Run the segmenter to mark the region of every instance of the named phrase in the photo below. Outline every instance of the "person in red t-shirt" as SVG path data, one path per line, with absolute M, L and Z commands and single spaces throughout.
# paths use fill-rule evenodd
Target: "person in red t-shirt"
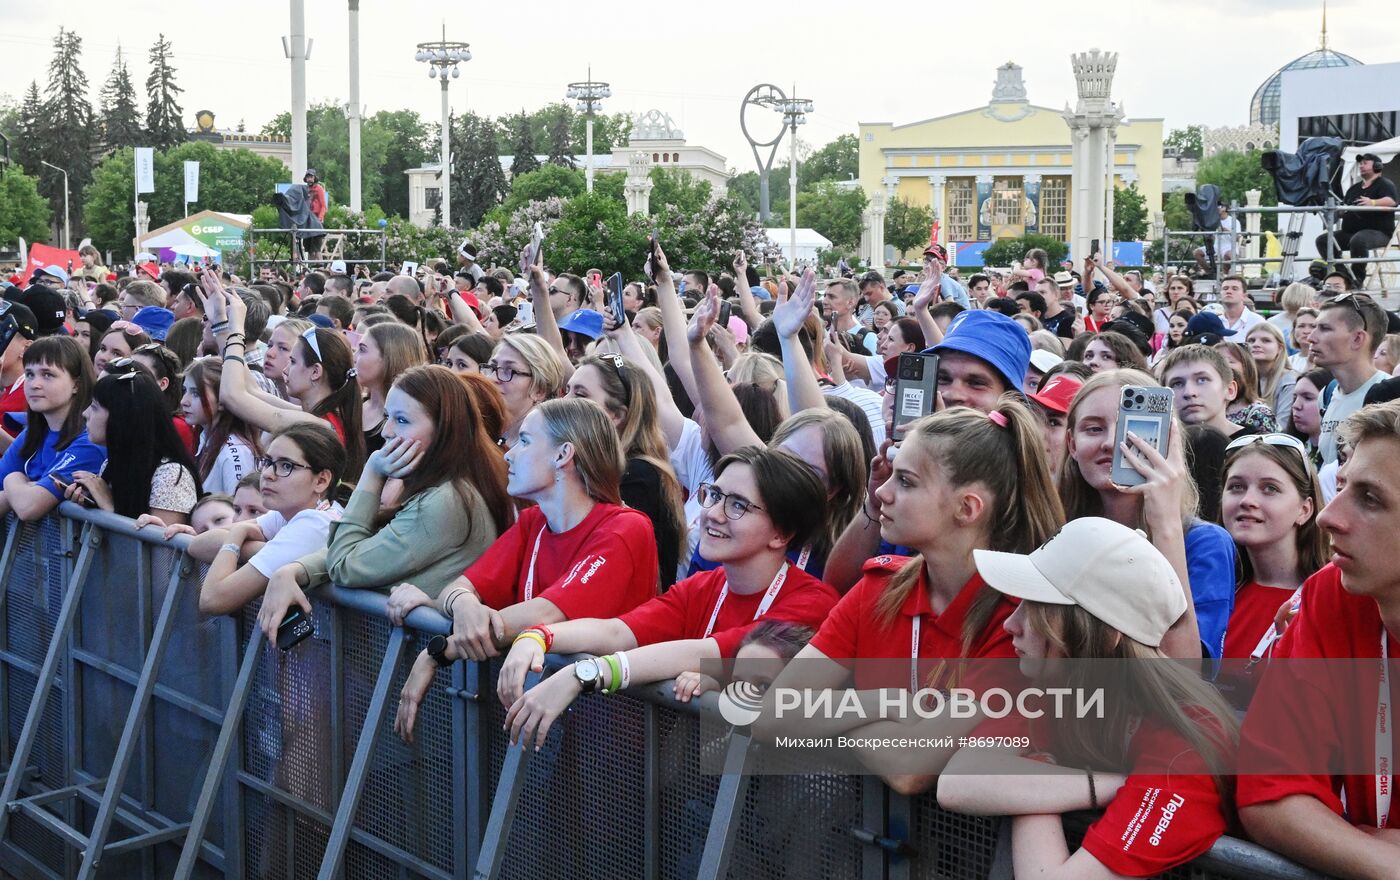
M 540 404 L 522 422 L 516 444 L 506 453 L 509 494 L 534 503 L 463 575 L 439 593 L 437 608 L 453 620 L 452 633 L 439 655 L 421 652 L 403 689 L 396 724 L 399 734 L 410 739 L 416 712 L 431 685 L 436 667 L 464 657 L 478 661 L 497 656 L 516 634 L 535 624 L 553 625 L 570 619 L 617 616 L 656 596 L 658 585 L 657 545 L 649 518 L 621 505 L 619 493 L 624 464 L 617 433 L 605 411 L 595 401 L 557 398 Z
M 1400 401 L 1361 408 L 1338 427 L 1339 435 L 1352 453 L 1338 473 L 1338 492 L 1318 516 L 1318 524 L 1331 536 L 1332 562 L 1304 584 L 1301 608 L 1277 650 L 1245 720 L 1241 753 L 1261 761 L 1256 773 L 1239 776 L 1237 800 L 1243 825 L 1255 841 L 1327 875 L 1350 878 L 1394 878 L 1400 859 L 1400 811 L 1392 805 L 1393 776 L 1378 767 L 1392 764 L 1396 746 L 1393 731 L 1380 726 L 1394 718 L 1395 687 L 1379 690 L 1379 663 L 1368 686 L 1346 687 L 1346 681 L 1306 681 L 1306 664 L 1284 664 L 1280 659 L 1349 658 L 1374 661 L 1400 654 L 1400 569 L 1395 564 L 1395 537 L 1400 527 Z M 1347 772 L 1328 772 L 1338 759 L 1346 760 Z
M 24 389 L 24 373 L 23 356 L 37 336 L 37 324 L 32 312 L 24 305 L 0 300 L 0 340 L 7 340 L 0 358 L 0 453 L 4 452 L 24 428 L 24 424 L 4 418 L 11 413 L 27 413 L 27 404 Z
M 853 660 L 885 660 L 884 665 L 867 662 L 856 667 L 854 679 L 866 718 L 884 718 L 880 688 L 939 688 L 951 685 L 951 664 L 939 662 L 961 658 L 1012 658 L 1011 641 L 1001 626 L 1014 606 L 986 588 L 973 565 L 974 548 L 1028 551 L 1047 540 L 1063 522 L 1062 510 L 1044 459 L 1038 425 L 1026 406 L 1007 396 L 988 414 L 959 406 L 912 422 L 893 462 L 892 474 L 878 489 L 881 539 L 916 550 L 914 558 L 880 556 L 866 563 L 863 578 L 839 602 L 809 645 L 776 684 L 782 688 L 842 688 L 852 681 Z M 896 791 L 917 792 L 931 786 L 950 749 L 918 755 L 918 773 L 888 765 L 877 768 Z M 804 737 L 838 735 L 868 723 L 851 713 L 824 719 L 801 718 Z M 942 719 L 937 734 L 957 735 L 969 732 L 976 723 Z M 760 732 L 775 732 L 779 722 L 759 719 Z
M 1227 446 L 1220 520 L 1239 548 L 1243 571 L 1227 629 L 1223 655 L 1226 659 L 1259 659 L 1269 655 L 1280 632 L 1273 626 L 1278 610 L 1328 560 L 1328 539 L 1315 520 L 1324 496 L 1303 442 L 1289 435 L 1276 433 L 1241 437 Z
M 1067 524 L 1054 538 L 1029 555 L 976 550 L 976 568 L 992 588 L 1022 601 L 1005 624 L 1024 675 L 1041 688 L 1103 688 L 1107 692 L 1101 721 L 1054 724 L 1047 706 L 1044 724 L 1032 724 L 1032 745 L 1041 760 L 1000 749 L 964 748 L 950 760 L 938 785 L 939 806 L 964 813 L 1013 816 L 1014 874 L 1050 878 L 1154 877 L 1203 854 L 1227 829 L 1228 789 L 1222 778 L 1233 755 L 1239 730 L 1232 711 L 1219 695 L 1185 665 L 1167 661 L 1162 648 L 1167 633 L 1186 610 L 1187 598 L 1170 561 L 1137 531 L 1102 517 L 1082 517 Z M 1089 827 L 1078 852 L 1069 853 L 1060 813 L 1106 807 L 1104 814 Z M 1115 662 L 1065 665 L 1059 659 Z
M 665 680 L 699 668 L 703 661 L 733 657 L 744 635 L 760 620 L 783 620 L 816 628 L 838 600 L 835 590 L 787 561 L 786 553 L 809 542 L 823 526 L 826 491 L 813 468 L 788 452 L 749 445 L 726 456 L 717 463 L 715 481 L 699 487 L 703 513 L 701 547 L 706 558 L 721 563 L 721 567 L 683 579 L 664 594 L 614 619 L 587 619 L 528 629 L 518 635 L 497 680 L 513 742 L 532 740 L 541 747 L 552 724 L 581 693 L 613 693 L 628 685 Z M 585 659 L 561 670 L 527 692 L 523 689 L 529 671 L 542 671 L 546 650 L 566 653 L 615 651 L 607 657 Z

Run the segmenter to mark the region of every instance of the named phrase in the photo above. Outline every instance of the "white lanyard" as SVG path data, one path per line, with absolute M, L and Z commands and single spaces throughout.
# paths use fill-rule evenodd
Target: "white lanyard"
M 1381 664 L 1376 722 L 1376 752 L 1377 774 L 1375 780 L 1376 793 L 1377 827 L 1382 829 L 1387 828 L 1392 796 L 1391 784 L 1393 743 L 1390 710 L 1390 690 L 1388 678 L 1388 655 L 1387 632 L 1382 628 L 1381 639 Z
M 807 544 L 802 548 L 796 561 L 796 566 L 799 570 L 806 571 L 808 562 L 812 553 L 812 544 Z
M 535 569 L 537 559 L 543 535 L 548 528 L 546 523 L 537 535 L 533 550 L 525 583 L 524 590 L 524 598 L 526 602 L 532 599 L 534 591 Z
M 754 614 L 753 619 L 758 620 L 767 612 L 775 600 L 785 581 L 789 568 L 789 564 L 785 562 L 775 576 Z M 708 638 L 714 629 L 718 616 L 728 594 L 728 582 L 726 578 L 702 638 Z
M 911 627 L 911 661 L 910 674 L 911 678 L 910 687 L 911 693 L 916 693 L 920 690 L 918 676 L 918 665 L 922 615 L 915 615 L 912 620 Z
M 1277 640 L 1281 638 L 1284 631 L 1275 623 L 1271 623 L 1251 653 L 1247 669 L 1252 667 L 1257 663 L 1270 654 Z M 1295 613 L 1301 600 L 1302 587 L 1300 586 L 1291 596 L 1290 603 Z

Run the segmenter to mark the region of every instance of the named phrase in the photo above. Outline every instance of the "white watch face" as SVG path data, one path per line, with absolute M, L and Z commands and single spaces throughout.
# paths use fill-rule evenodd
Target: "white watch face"
M 590 687 L 599 678 L 599 667 L 596 659 L 587 659 L 578 662 L 575 666 L 575 676 L 585 688 Z

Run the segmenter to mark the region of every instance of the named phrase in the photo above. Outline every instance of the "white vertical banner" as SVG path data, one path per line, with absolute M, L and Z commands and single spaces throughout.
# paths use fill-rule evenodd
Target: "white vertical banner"
M 189 203 L 198 201 L 200 165 L 198 161 L 184 161 L 184 202 Z
M 135 180 L 137 193 L 151 193 L 155 192 L 153 148 L 147 147 L 135 147 Z

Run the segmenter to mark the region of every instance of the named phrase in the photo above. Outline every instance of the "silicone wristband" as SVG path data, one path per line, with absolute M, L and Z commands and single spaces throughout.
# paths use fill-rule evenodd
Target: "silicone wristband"
M 615 654 L 609 654 L 604 658 L 611 672 L 611 680 L 609 686 L 603 688 L 602 693 L 612 695 L 621 689 L 622 677 L 620 665 Z
M 552 631 L 543 625 L 535 625 L 525 629 L 521 632 L 532 632 L 540 634 L 544 640 L 546 652 L 551 651 L 554 639 Z
M 524 631 L 515 638 L 512 644 L 517 644 L 523 640 L 533 640 L 539 645 L 543 653 L 549 653 L 544 638 L 539 633 L 531 631 Z

